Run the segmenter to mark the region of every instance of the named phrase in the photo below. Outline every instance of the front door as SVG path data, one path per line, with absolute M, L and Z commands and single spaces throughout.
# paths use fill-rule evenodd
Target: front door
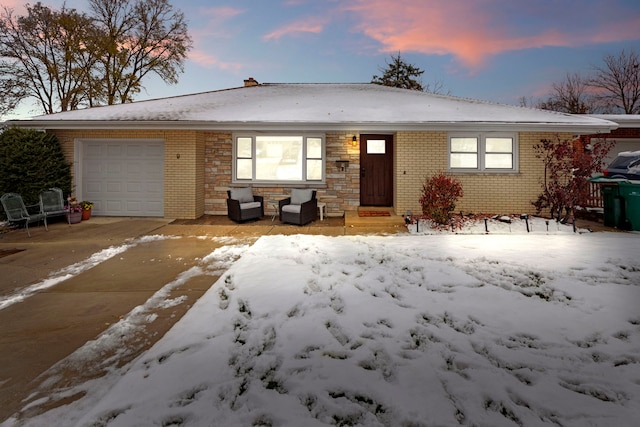
M 360 164 L 361 168 L 360 191 L 360 206 L 393 206 L 393 135 L 384 135 L 362 134 L 360 137 L 361 144 L 360 149 Z

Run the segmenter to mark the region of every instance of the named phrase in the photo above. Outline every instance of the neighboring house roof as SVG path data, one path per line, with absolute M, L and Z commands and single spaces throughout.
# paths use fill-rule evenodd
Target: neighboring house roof
M 620 128 L 640 128 L 640 115 L 636 114 L 592 114 L 587 116 L 605 120 L 612 121 L 618 124 Z
M 486 131 L 501 130 L 571 132 L 576 133 L 607 133 L 619 125 L 613 122 L 591 117 L 525 108 L 370 84 L 262 84 L 259 85 L 108 106 L 90 108 L 34 117 L 28 120 L 9 120 L 6 124 L 32 128 L 59 129 L 173 129 L 257 130 L 284 129 L 309 131 L 318 130 L 389 131 L 402 130 L 463 130 Z

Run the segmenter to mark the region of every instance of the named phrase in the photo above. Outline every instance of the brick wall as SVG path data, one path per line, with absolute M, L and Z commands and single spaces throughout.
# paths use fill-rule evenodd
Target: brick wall
M 585 135 L 580 138 L 580 143 L 582 147 L 584 147 L 591 142 L 592 138 L 597 141 L 603 138 L 609 141 L 617 141 L 621 142 L 630 139 L 635 140 L 640 139 L 640 128 L 619 128 L 614 130 L 607 134 L 597 134 Z M 613 152 L 616 152 L 616 149 L 614 145 Z
M 164 217 L 192 219 L 205 214 L 226 215 L 226 192 L 232 185 L 232 133 L 225 132 L 131 130 L 53 130 L 59 139 L 68 160 L 74 162 L 74 142 L 79 139 L 102 138 L 157 138 L 165 140 Z M 533 212 L 532 202 L 540 192 L 540 179 L 543 170 L 541 161 L 535 158 L 533 147 L 540 139 L 554 137 L 552 133 L 519 133 L 519 169 L 518 173 L 498 174 L 483 173 L 454 175 L 462 181 L 465 195 L 458 204 L 457 210 L 480 213 L 516 213 Z M 407 211 L 420 212 L 419 199 L 424 179 L 440 171 L 446 171 L 448 162 L 448 132 L 399 132 L 395 135 L 394 152 L 394 205 L 397 215 Z M 359 161 L 359 134 L 354 131 L 331 131 L 326 133 L 326 184 L 311 186 L 317 190 L 318 199 L 326 203 L 328 215 L 341 216 L 346 211 L 356 211 L 359 205 L 360 167 Z M 269 186 L 253 185 L 255 193 L 264 196 L 266 202 L 273 202 L 289 196 L 292 186 Z M 346 171 L 339 170 L 335 160 L 349 160 Z M 358 137 L 356 146 L 351 145 L 353 134 Z M 272 208 L 267 204 L 266 211 L 271 214 Z M 560 136 L 568 139 L 572 135 Z
M 326 137 L 326 151 L 327 155 L 326 164 L 326 188 L 320 189 L 318 193 L 320 200 L 327 203 L 327 215 L 341 215 L 346 211 L 356 211 L 360 202 L 360 180 L 359 135 L 353 131 L 327 132 Z M 345 171 L 341 171 L 336 164 L 336 160 L 348 160 L 349 164 Z M 358 140 L 354 147 L 352 139 L 355 134 Z
M 612 139 L 640 138 L 640 128 L 619 128 L 610 132 L 610 134 L 605 135 L 607 138 Z M 595 137 L 602 137 L 602 135 L 592 135 Z
M 409 210 L 415 213 L 421 212 L 419 201 L 423 183 L 426 178 L 440 171 L 446 171 L 448 161 L 447 152 L 448 141 L 447 132 L 398 132 L 395 137 L 394 151 L 394 206 L 397 214 L 402 214 Z
M 205 214 L 223 215 L 227 214 L 226 201 L 227 196 L 226 192 L 229 188 L 231 182 L 232 172 L 232 137 L 231 133 L 225 133 L 205 132 L 204 137 L 204 209 Z
M 195 145 L 192 149 L 195 155 L 193 163 L 195 183 L 193 190 L 194 199 L 193 214 L 189 218 L 198 218 L 204 214 L 205 206 L 205 169 L 204 165 L 205 157 L 205 135 L 201 132 L 194 132 Z
M 468 213 L 535 213 L 532 203 L 541 191 L 540 180 L 543 174 L 543 166 L 541 160 L 536 158 L 532 147 L 542 139 L 555 137 L 555 133 L 519 133 L 519 171 L 515 173 L 466 173 L 450 174 L 462 182 L 464 195 L 458 203 L 456 210 Z M 395 210 L 398 215 L 410 210 L 415 213 L 421 213 L 419 202 L 424 180 L 436 173 L 447 170 L 448 160 L 448 139 L 447 132 L 398 132 L 396 136 L 395 171 Z M 571 138 L 571 135 L 560 135 L 561 138 Z
M 326 144 L 326 184 L 306 186 L 316 190 L 318 199 L 327 204 L 327 214 L 331 216 L 341 216 L 346 211 L 356 210 L 359 205 L 359 144 L 354 147 L 352 143 L 352 138 L 355 132 L 327 132 L 325 140 Z M 226 192 L 232 185 L 232 133 L 208 132 L 204 134 L 205 145 L 204 152 L 205 188 L 205 213 L 215 215 L 226 215 L 227 211 L 226 202 L 227 196 Z M 286 186 L 272 186 L 257 184 L 252 184 L 254 194 L 261 195 L 265 198 L 266 210 L 267 215 L 274 211 L 269 202 L 276 202 L 289 196 L 291 188 L 299 186 L 294 185 Z M 336 164 L 336 160 L 349 160 L 349 167 L 344 171 L 339 170 Z
M 105 138 L 112 139 L 161 139 L 165 141 L 164 184 L 164 216 L 168 218 L 183 218 L 188 219 L 200 217 L 204 212 L 204 137 L 196 131 L 126 130 L 49 130 L 58 137 L 67 160 L 73 163 L 73 171 L 77 171 L 78 165 L 75 156 L 75 141 L 83 139 Z M 77 185 L 74 178 L 73 186 Z

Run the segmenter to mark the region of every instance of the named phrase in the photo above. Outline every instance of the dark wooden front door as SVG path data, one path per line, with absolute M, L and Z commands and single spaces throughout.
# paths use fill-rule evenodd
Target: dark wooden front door
M 393 206 L 393 135 L 382 135 L 362 134 L 360 137 L 360 164 L 361 168 L 360 183 L 360 206 Z

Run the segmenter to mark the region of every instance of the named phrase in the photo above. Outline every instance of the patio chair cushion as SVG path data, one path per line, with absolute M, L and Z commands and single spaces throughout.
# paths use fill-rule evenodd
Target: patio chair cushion
M 311 200 L 313 196 L 313 191 L 315 190 L 309 189 L 291 189 L 291 205 L 300 205 Z
M 247 209 L 260 208 L 261 204 L 260 202 L 256 202 L 253 201 L 245 203 L 240 203 L 240 209 L 243 210 Z
M 282 210 L 284 212 L 297 213 L 298 215 L 301 211 L 301 205 L 297 204 L 290 204 L 282 206 Z
M 237 188 L 231 189 L 231 199 L 238 200 L 241 204 L 244 203 L 254 202 L 254 199 L 251 187 L 244 188 Z

